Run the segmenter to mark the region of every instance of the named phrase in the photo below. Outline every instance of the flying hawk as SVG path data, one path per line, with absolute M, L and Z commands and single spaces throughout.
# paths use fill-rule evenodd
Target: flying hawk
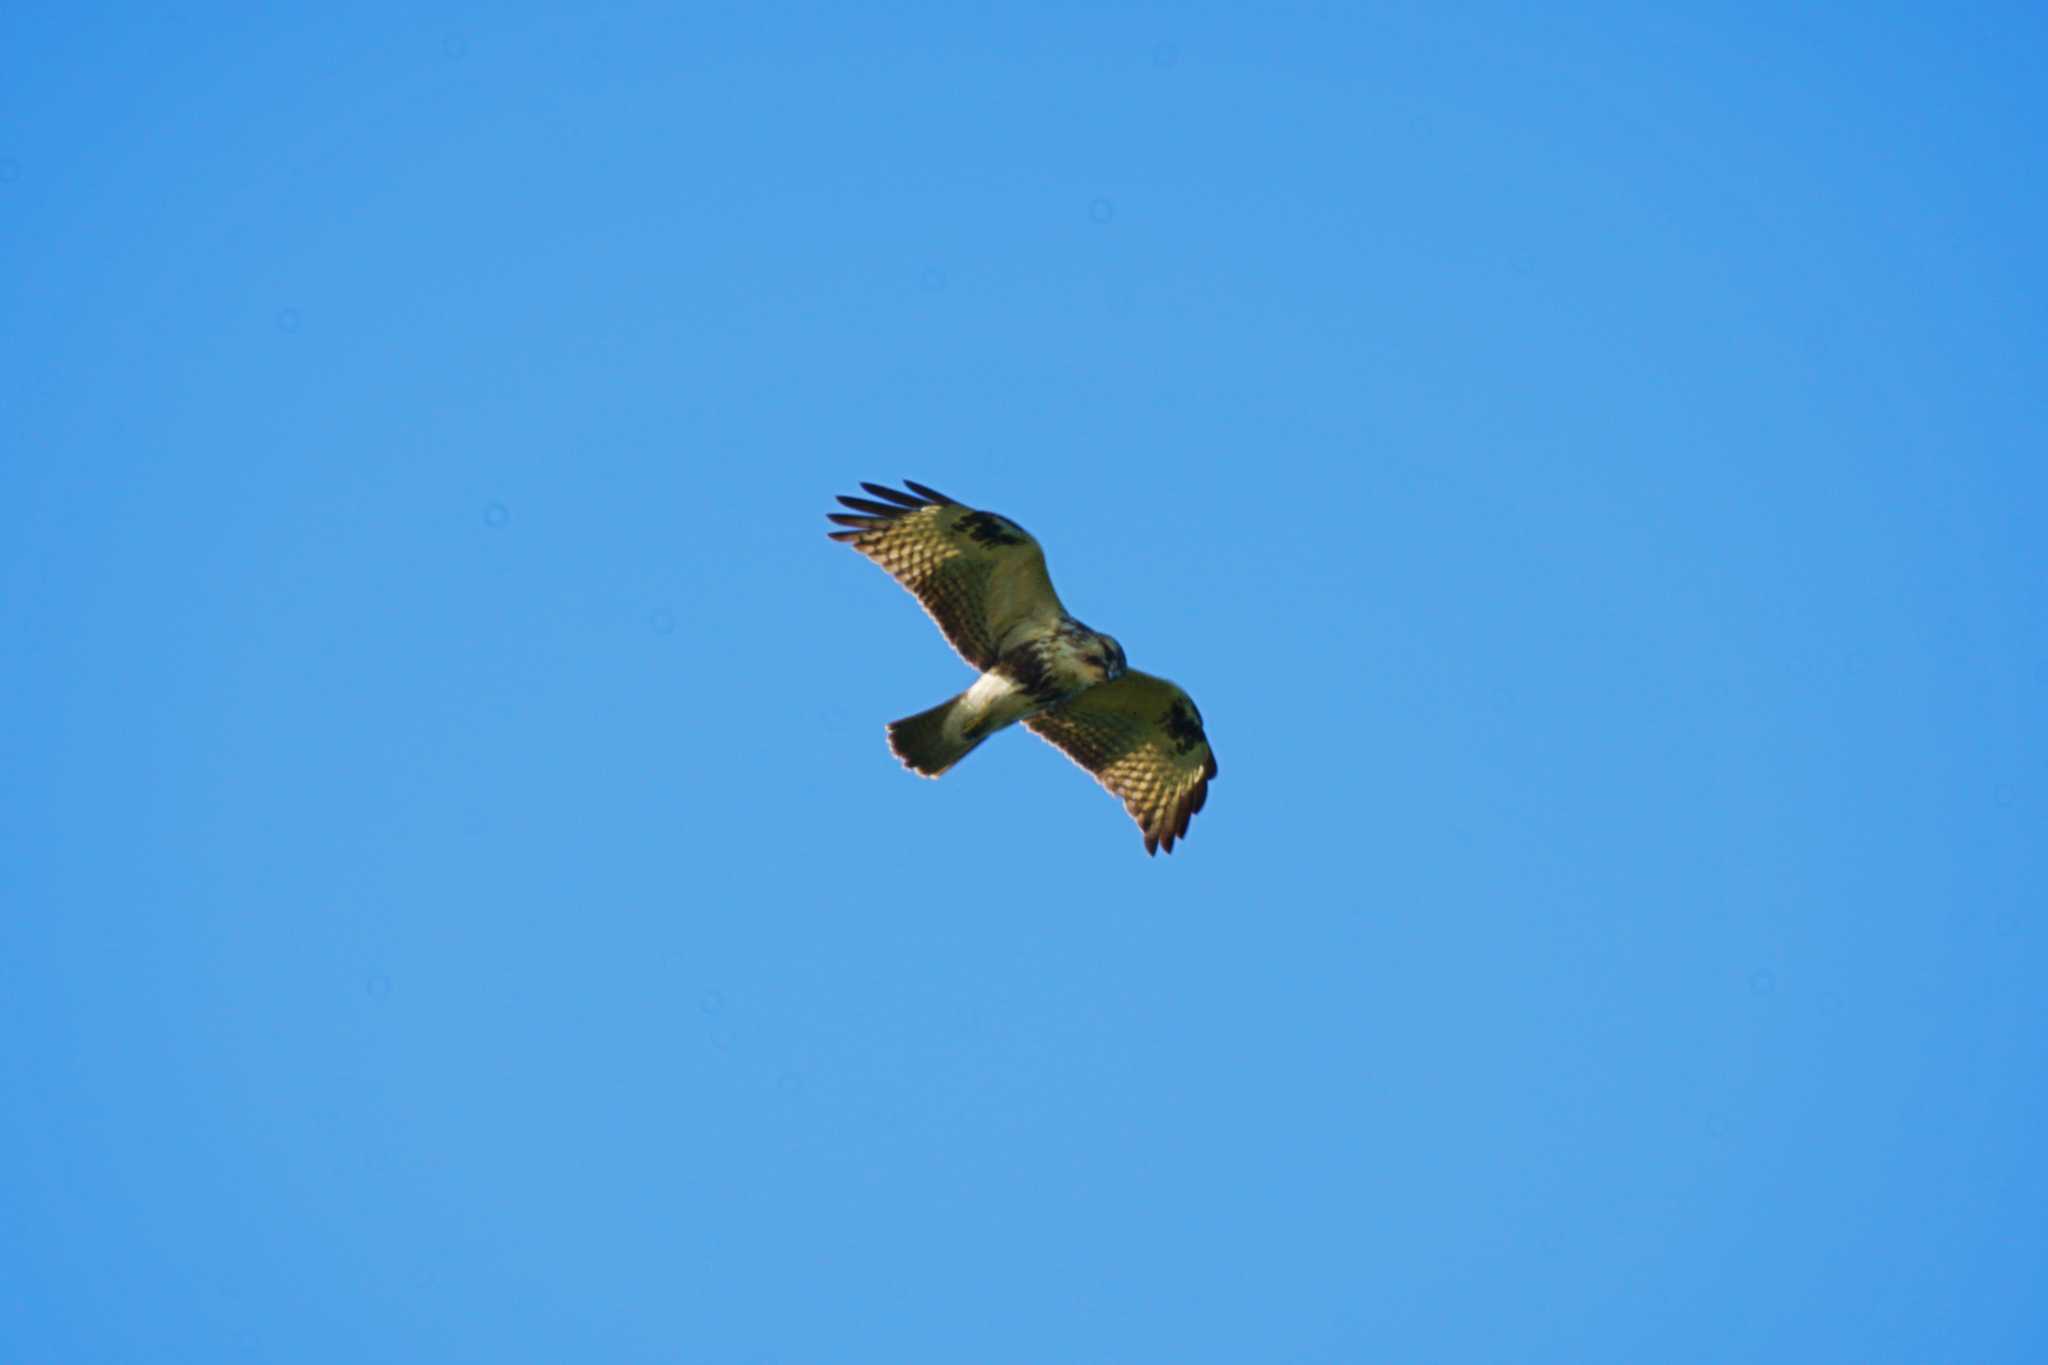
M 1148 854 L 1171 849 L 1206 800 L 1207 784 L 1219 771 L 1198 711 L 1183 689 L 1166 680 L 1127 668 L 1122 646 L 1069 615 L 1052 587 L 1039 543 L 1014 522 L 994 513 L 969 508 L 930 488 L 906 479 L 907 493 L 864 481 L 861 487 L 882 501 L 846 496 L 837 499 L 854 513 L 828 513 L 829 520 L 852 529 L 827 533 L 873 560 L 916 596 L 959 654 L 982 675 L 971 687 L 945 703 L 888 725 L 889 745 L 906 766 L 927 777 L 939 777 L 996 731 L 1018 721 L 1059 748 L 1119 798 L 1140 828 Z

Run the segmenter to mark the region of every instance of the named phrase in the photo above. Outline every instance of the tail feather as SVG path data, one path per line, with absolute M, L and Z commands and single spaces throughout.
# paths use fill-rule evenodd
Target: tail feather
M 986 736 L 985 732 L 970 734 L 965 715 L 965 694 L 963 693 L 928 710 L 894 722 L 887 727 L 891 749 L 905 765 L 923 775 L 935 778 L 941 775 L 979 744 Z

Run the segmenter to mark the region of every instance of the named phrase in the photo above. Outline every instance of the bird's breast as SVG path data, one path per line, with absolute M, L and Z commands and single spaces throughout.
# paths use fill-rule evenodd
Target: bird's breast
M 1084 661 L 1081 649 L 1063 633 L 1049 633 L 1016 644 L 1002 654 L 991 672 L 1008 678 L 1040 708 L 1057 703 L 1102 680 L 1099 673 Z

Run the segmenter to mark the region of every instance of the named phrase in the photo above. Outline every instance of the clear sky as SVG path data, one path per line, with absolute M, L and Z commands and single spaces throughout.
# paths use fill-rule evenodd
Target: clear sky
M 7 5 L 0 23 L 0 1358 L 10 1362 L 1797 1362 L 2018 1362 L 2048 1359 L 2048 928 L 2044 928 L 2048 138 L 2038 6 L 648 5 L 574 7 Z M 1004 733 L 936 784 L 899 768 L 881 728 L 970 681 L 912 599 L 825 533 L 833 494 L 908 476 L 1013 518 L 1040 537 L 1067 605 L 1201 705 L 1222 770 L 1184 845 L 1152 860 L 1115 802 L 1029 733 Z

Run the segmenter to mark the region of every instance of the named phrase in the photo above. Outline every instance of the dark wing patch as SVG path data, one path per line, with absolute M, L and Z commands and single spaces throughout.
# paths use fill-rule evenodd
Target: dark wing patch
M 916 597 L 965 660 L 984 672 L 994 665 L 1004 636 L 1019 623 L 1055 620 L 1064 613 L 1046 571 L 1042 549 L 1028 533 L 998 514 L 967 508 L 927 486 L 906 480 L 908 493 L 865 481 L 861 486 L 873 498 L 838 497 L 851 513 L 828 513 L 828 519 L 850 529 L 827 533 L 879 564 Z
M 978 544 L 996 547 L 1011 547 L 1029 543 L 1028 535 L 1004 517 L 984 511 L 975 511 L 952 523 L 952 529 L 957 534 L 965 534 Z
M 1141 672 L 1128 671 L 1119 679 L 1087 689 L 1066 703 L 1025 719 L 1026 726 L 1059 748 L 1120 799 L 1141 830 L 1147 852 L 1172 851 L 1175 840 L 1185 836 L 1192 816 L 1205 805 L 1208 782 L 1218 774 L 1217 764 L 1192 701 L 1176 684 Z
M 1205 734 L 1198 713 L 1186 696 L 1176 698 L 1159 717 L 1159 723 L 1178 754 L 1185 755 L 1197 744 L 1205 743 Z

